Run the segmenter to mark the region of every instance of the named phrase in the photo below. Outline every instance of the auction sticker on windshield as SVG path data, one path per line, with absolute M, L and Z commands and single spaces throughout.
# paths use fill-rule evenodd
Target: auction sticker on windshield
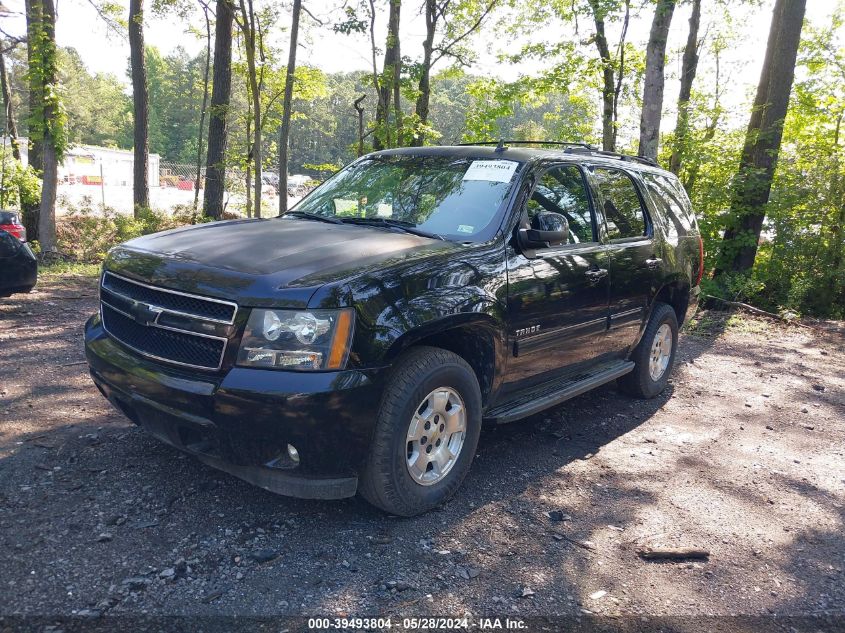
M 477 160 L 472 162 L 463 177 L 463 180 L 468 180 L 498 182 L 509 182 L 516 170 L 518 163 L 513 161 L 505 160 Z

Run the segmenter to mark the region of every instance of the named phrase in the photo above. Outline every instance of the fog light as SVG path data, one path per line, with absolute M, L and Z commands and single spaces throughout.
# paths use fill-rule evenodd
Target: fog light
M 287 448 L 288 454 L 291 459 L 298 464 L 300 460 L 298 452 L 296 448 L 292 445 L 288 443 Z

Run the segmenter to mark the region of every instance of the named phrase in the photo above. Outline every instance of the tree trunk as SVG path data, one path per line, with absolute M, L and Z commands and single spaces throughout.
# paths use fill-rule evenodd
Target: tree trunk
M 716 270 L 717 275 L 730 271 L 741 272 L 750 270 L 754 263 L 783 133 L 783 124 L 787 111 L 806 4 L 806 0 L 776 0 L 763 67 L 748 128 L 732 196 L 731 211 L 729 215 Z
M 602 112 L 602 150 L 607 151 L 615 151 L 614 114 L 614 104 L 616 92 L 613 67 L 605 31 L 605 26 L 600 7 L 596 0 L 590 0 L 590 5 L 593 13 L 596 33 L 594 39 L 601 60 L 603 72 L 602 101 L 603 105 Z
M 829 200 L 840 200 L 838 211 L 830 228 L 831 260 L 827 273 L 829 280 L 827 287 L 831 297 L 843 290 L 843 281 L 844 277 L 840 273 L 845 255 L 845 242 L 843 242 L 843 230 L 845 230 L 845 177 L 840 170 L 840 160 L 838 154 L 832 157 L 833 176 L 830 189 Z M 845 112 L 840 111 L 837 119 L 833 147 L 838 150 L 840 132 Z
M 358 149 L 357 154 L 359 158 L 364 155 L 364 109 L 361 104 L 367 95 L 363 94 L 353 102 L 354 107 L 357 113 L 358 127 Z
M 279 201 L 279 212 L 283 215 L 287 210 L 287 200 L 288 180 L 287 175 L 289 139 L 292 101 L 298 40 L 298 32 L 301 7 L 301 0 L 294 0 L 292 11 L 291 36 L 288 63 L 286 70 L 286 77 L 282 117 L 279 138 L 279 185 L 278 189 Z
M 843 250 L 845 250 L 845 246 L 843 246 L 843 231 L 845 228 L 845 199 L 842 199 L 839 206 L 838 212 L 831 230 L 831 241 L 833 256 L 832 254 L 831 263 L 828 273 L 829 282 L 828 286 L 832 296 L 842 291 L 842 286 Z
M 371 49 L 372 73 L 373 86 L 377 97 L 376 114 L 373 132 L 373 149 L 377 151 L 385 148 L 384 136 L 386 129 L 386 116 L 390 104 L 384 102 L 385 95 L 381 89 L 382 80 L 379 75 L 376 57 L 377 49 L 375 38 L 375 21 L 376 13 L 374 0 L 369 0 L 369 30 Z M 389 93 L 387 95 L 389 99 Z
M 410 140 L 410 146 L 422 146 L 425 140 L 423 130 L 427 124 L 430 108 L 430 79 L 434 39 L 436 32 L 438 13 L 438 8 L 436 0 L 426 0 L 425 7 L 426 35 L 422 45 L 424 53 L 418 86 L 419 94 L 416 101 L 415 108 L 418 128 Z
M 262 166 L 261 147 L 262 130 L 260 94 L 256 58 L 258 31 L 256 27 L 253 0 L 240 0 L 241 17 L 242 21 L 241 28 L 244 38 L 244 44 L 247 61 L 248 80 L 252 109 L 253 138 L 251 156 L 254 169 L 253 194 L 253 211 L 254 217 L 261 217 Z
M 42 142 L 43 172 L 41 195 L 41 202 L 38 220 L 38 233 L 42 256 L 57 251 L 56 236 L 55 206 L 57 193 L 57 170 L 58 164 L 56 152 L 51 137 L 46 137 Z
M 687 149 L 689 130 L 689 106 L 692 85 L 697 71 L 698 57 L 698 32 L 700 24 L 701 0 L 693 0 L 691 16 L 689 22 L 689 33 L 682 61 L 677 119 L 672 153 L 670 159 L 669 169 L 678 176 L 682 162 Z
M 26 0 L 25 4 L 27 31 L 27 58 L 28 68 L 33 67 L 33 58 L 36 54 L 35 50 L 41 26 L 41 7 L 40 0 Z M 39 222 L 40 204 L 34 204 L 21 205 L 22 222 L 26 229 L 28 239 L 32 241 L 39 241 Z M 40 84 L 34 74 L 28 73 L 27 81 L 28 85 L 28 102 L 29 122 L 28 126 L 31 130 L 33 121 L 39 111 L 40 96 L 41 92 Z M 30 131 L 28 138 L 27 162 L 39 175 L 42 169 L 41 152 L 41 144 L 35 142 Z
M 400 147 L 404 145 L 403 136 L 403 114 L 401 104 L 401 75 L 402 65 L 399 28 L 400 20 L 401 0 L 391 0 L 389 20 L 388 46 L 393 48 L 391 71 L 391 82 L 393 95 L 394 115 L 396 130 L 396 146 Z
M 198 131 L 198 137 L 197 158 L 196 162 L 197 170 L 195 183 L 194 200 L 194 214 L 197 210 L 199 201 L 199 191 L 202 184 L 202 163 L 203 137 L 209 92 L 209 85 L 211 54 L 211 31 L 208 4 L 203 4 L 204 15 L 206 26 L 206 56 L 204 68 L 203 91 L 203 98 Z
M 658 151 L 660 125 L 663 103 L 665 56 L 668 34 L 675 7 L 675 0 L 658 0 L 651 28 L 646 54 L 646 65 L 643 92 L 643 99 L 640 128 L 640 136 L 638 153 L 640 156 L 656 160 Z
M 45 99 L 43 106 L 44 132 L 41 142 L 42 148 L 43 170 L 41 200 L 38 222 L 38 233 L 42 256 L 56 252 L 56 234 L 55 211 L 58 161 L 59 157 L 54 134 L 57 112 L 55 99 Z M 42 25 L 40 30 L 41 66 L 42 94 L 46 94 L 48 85 L 52 91 L 58 83 L 58 69 L 56 55 L 55 26 L 56 15 L 53 0 L 40 0 L 42 8 Z
M 0 87 L 2 90 L 2 96 L 4 104 L 4 110 L 6 121 L 6 132 L 8 133 L 13 156 L 16 160 L 20 161 L 21 157 L 18 139 L 18 135 L 11 96 L 8 77 L 2 48 L 0 48 Z
M 246 206 L 245 211 L 247 219 L 252 217 L 252 202 L 253 204 L 252 191 L 251 167 L 252 155 L 251 156 L 252 149 L 251 145 L 252 137 L 252 128 L 251 130 L 252 119 L 251 108 L 252 110 L 251 100 L 247 105 L 247 112 L 245 129 L 246 141 L 248 148 L 245 169 L 245 188 Z
M 432 67 L 445 56 L 454 54 L 452 50 L 456 45 L 467 38 L 479 29 L 486 18 L 500 0 L 489 0 L 486 5 L 477 5 L 479 12 L 474 20 L 465 31 L 459 34 L 454 34 L 449 42 L 444 41 L 437 47 L 438 55 L 433 55 L 435 48 L 434 42 L 437 31 L 438 24 L 450 7 L 450 1 L 426 0 L 424 6 L 426 25 L 426 35 L 423 41 L 423 58 L 418 85 L 418 95 L 415 106 L 415 112 L 417 120 L 417 130 L 412 131 L 411 136 L 408 140 L 410 146 L 422 146 L 425 141 L 425 130 L 427 126 L 430 109 L 430 97 L 431 91 L 430 82 Z M 459 6 L 455 8 L 461 10 Z
M 135 217 L 138 217 L 140 211 L 149 207 L 148 156 L 149 152 L 148 141 L 148 114 L 149 100 L 145 59 L 143 24 L 143 0 L 130 0 L 128 27 L 129 35 L 131 74 L 133 93 L 134 142 L 133 173 L 133 200 Z
M 42 22 L 42 7 L 41 0 L 26 0 L 25 5 L 27 24 L 27 56 L 28 68 L 32 68 L 34 64 L 34 55 L 37 56 L 36 49 Z M 29 118 L 37 117 L 43 98 L 43 85 L 34 73 L 28 72 L 29 91 L 28 98 Z M 32 134 L 28 134 L 28 146 L 27 159 L 28 163 L 38 173 L 42 172 L 41 144 L 32 139 Z M 37 230 L 29 231 L 30 227 L 25 220 L 28 237 L 33 240 L 37 240 Z M 36 210 L 33 224 L 37 227 L 37 210 Z
M 616 81 L 614 89 L 613 102 L 613 114 L 612 118 L 613 124 L 613 128 L 612 143 L 615 150 L 617 144 L 618 128 L 618 106 L 625 74 L 625 40 L 630 18 L 630 0 L 625 0 L 625 11 L 618 48 L 618 68 L 616 72 Z
M 252 212 L 253 199 L 252 196 L 252 173 L 251 162 L 248 162 L 245 171 L 246 208 L 245 209 L 246 217 L 249 218 L 253 217 Z
M 228 133 L 228 114 L 231 91 L 231 64 L 233 17 L 233 10 L 229 0 L 216 0 L 215 39 L 212 86 L 209 120 L 208 145 L 206 164 L 206 179 L 204 193 L 203 212 L 207 216 L 218 220 L 222 218 L 224 207 L 225 179 L 225 156 Z
M 391 107 L 391 97 L 398 97 L 398 82 L 397 69 L 401 69 L 401 59 L 399 55 L 399 31 L 401 0 L 390 0 L 389 9 L 388 28 L 383 67 L 380 78 L 377 73 L 374 59 L 374 69 L 378 99 L 376 114 L 376 130 L 374 136 L 374 149 L 378 150 L 393 146 L 389 120 L 389 115 Z M 394 104 L 395 111 L 401 119 L 401 104 Z M 397 136 L 399 132 L 398 125 L 401 121 L 397 120 Z M 371 40 L 373 23 L 371 19 Z M 372 44 L 375 52 L 375 43 L 373 39 Z

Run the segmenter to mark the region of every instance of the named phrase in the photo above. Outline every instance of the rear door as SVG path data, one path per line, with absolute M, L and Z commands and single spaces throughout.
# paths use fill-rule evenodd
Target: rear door
M 611 282 L 609 306 L 610 318 L 608 343 L 612 350 L 624 353 L 636 340 L 642 323 L 646 315 L 650 299 L 657 291 L 663 272 L 664 264 L 659 240 L 655 240 L 655 228 L 647 209 L 642 193 L 633 176 L 625 170 L 595 165 L 588 170 L 596 193 L 601 218 L 603 222 L 609 253 L 609 263 Z
M 504 391 L 525 387 L 549 379 L 575 365 L 588 363 L 600 355 L 607 324 L 609 285 L 609 272 L 605 248 L 599 243 L 595 212 L 583 170 L 572 163 L 547 166 L 538 176 L 535 185 L 521 211 L 521 226 L 528 228 L 538 213 L 551 212 L 563 214 L 569 223 L 570 237 L 566 243 L 524 253 L 513 242 L 507 247 L 509 335 L 512 353 Z

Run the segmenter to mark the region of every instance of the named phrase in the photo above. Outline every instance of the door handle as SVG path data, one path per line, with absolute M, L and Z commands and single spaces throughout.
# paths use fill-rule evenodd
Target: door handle
M 663 260 L 660 258 L 654 257 L 649 259 L 645 260 L 645 266 L 649 269 L 653 270 L 658 269 L 661 265 Z
M 596 282 L 600 280 L 608 275 L 608 270 L 601 268 L 599 269 L 591 269 L 586 271 L 585 274 L 589 281 Z

